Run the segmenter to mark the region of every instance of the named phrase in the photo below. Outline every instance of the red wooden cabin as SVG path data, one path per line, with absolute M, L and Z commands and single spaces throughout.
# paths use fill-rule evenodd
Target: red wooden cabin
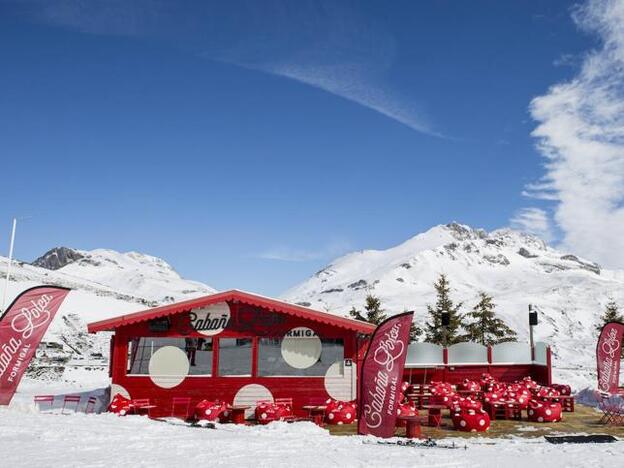
M 330 397 L 346 401 L 356 399 L 358 362 L 375 327 L 369 324 L 244 292 L 233 290 L 88 324 L 89 333 L 112 331 L 110 366 L 112 382 L 111 397 L 118 393 L 133 399 L 149 398 L 156 407 L 151 414 L 156 416 L 171 414 L 173 397 L 190 397 L 192 406 L 204 399 L 219 399 L 229 403 L 253 406 L 259 399 L 292 398 L 295 411 L 299 413 L 301 407 Z

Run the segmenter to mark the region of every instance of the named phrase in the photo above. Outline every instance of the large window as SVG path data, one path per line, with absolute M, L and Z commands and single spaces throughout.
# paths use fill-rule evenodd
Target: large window
M 189 375 L 212 375 L 213 344 L 211 338 L 176 338 L 154 337 L 141 337 L 129 340 L 128 347 L 128 362 L 127 373 L 135 375 L 145 375 L 149 374 L 149 362 L 153 355 L 160 349 L 169 346 L 177 347 L 185 353 L 189 361 L 190 366 L 189 371 Z
M 308 339 L 290 340 L 285 343 L 283 338 L 263 338 L 259 340 L 258 353 L 258 372 L 260 376 L 324 376 L 331 365 L 338 361 L 342 362 L 344 358 L 344 347 L 342 339 Z
M 252 340 L 247 338 L 242 339 L 236 338 L 219 338 L 219 376 L 251 376 L 252 370 Z

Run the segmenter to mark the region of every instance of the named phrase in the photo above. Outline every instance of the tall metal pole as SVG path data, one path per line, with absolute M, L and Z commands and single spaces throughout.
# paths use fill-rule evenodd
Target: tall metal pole
M 8 261 L 6 277 L 2 300 L 2 304 L 1 308 L 3 312 L 5 306 L 8 287 L 10 279 L 11 270 L 14 245 L 16 230 L 17 219 L 13 217 L 12 230 L 10 240 L 9 254 Z
M 531 315 L 533 308 L 533 307 L 530 303 L 528 307 L 529 309 L 529 321 L 530 341 L 530 346 L 532 358 L 533 361 L 534 359 L 534 341 L 533 330 L 533 326 L 531 323 Z

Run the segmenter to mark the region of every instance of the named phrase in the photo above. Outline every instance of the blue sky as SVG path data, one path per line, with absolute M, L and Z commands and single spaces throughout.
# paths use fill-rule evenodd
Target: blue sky
M 528 205 L 549 216 L 556 208 L 552 200 L 526 199 L 526 187 L 544 176 L 544 159 L 530 133 L 538 126 L 529 109 L 532 100 L 557 83 L 572 79 L 582 65 L 584 53 L 599 44 L 596 37 L 580 29 L 571 16 L 571 1 L 302 2 L 228 2 L 228 6 L 203 2 L 114 1 L 92 6 L 72 1 L 0 1 L 0 150 L 3 178 L 0 194 L 0 229 L 7 245 L 11 217 L 20 217 L 15 256 L 30 261 L 54 245 L 141 251 L 167 259 L 182 275 L 222 289 L 235 287 L 275 295 L 311 275 L 336 256 L 357 249 L 390 247 L 436 224 L 458 221 L 488 230 L 510 225 Z M 565 226 L 555 223 L 547 230 L 555 243 L 565 237 Z

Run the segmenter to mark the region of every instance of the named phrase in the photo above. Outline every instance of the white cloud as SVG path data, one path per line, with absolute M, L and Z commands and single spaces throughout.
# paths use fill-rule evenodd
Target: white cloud
M 554 85 L 545 95 L 535 98 L 529 108 L 538 125 L 532 134 L 538 141 L 538 148 L 546 160 L 546 173 L 538 183 L 527 187 L 527 193 L 536 197 L 554 201 L 554 219 L 563 233 L 562 246 L 610 267 L 624 267 L 624 0 L 592 0 L 575 11 L 574 17 L 580 27 L 598 34 L 602 42 L 600 48 L 587 54 L 577 75 L 572 80 Z
M 290 79 L 315 87 L 363 106 L 420 132 L 438 137 L 446 137 L 433 128 L 422 109 L 408 96 L 398 93 L 390 83 L 391 67 L 395 54 L 394 38 L 379 21 L 365 17 L 358 8 L 348 3 L 312 0 L 259 2 L 248 2 L 238 5 L 208 1 L 182 5 L 174 0 L 108 0 L 104 2 L 86 2 L 82 0 L 27 0 L 31 16 L 42 22 L 93 34 L 130 36 L 163 40 L 173 46 L 193 50 L 203 57 Z
M 518 230 L 536 235 L 545 241 L 550 242 L 553 238 L 553 234 L 550 221 L 546 211 L 539 208 L 524 208 L 518 211 L 511 220 L 511 227 Z
M 254 255 L 253 257 L 266 260 L 274 260 L 292 262 L 301 262 L 332 259 L 353 249 L 351 245 L 348 241 L 334 241 L 321 248 L 316 250 L 310 249 L 299 249 L 288 246 L 276 246 Z

